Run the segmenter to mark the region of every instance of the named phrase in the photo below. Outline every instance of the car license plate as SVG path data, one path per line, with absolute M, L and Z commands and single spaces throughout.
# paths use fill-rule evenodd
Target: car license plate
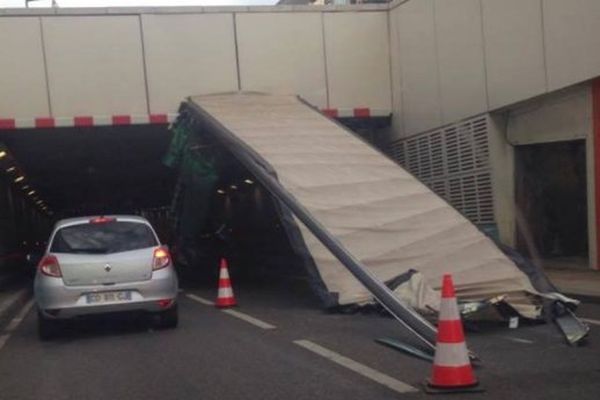
M 87 303 L 90 304 L 103 303 L 116 302 L 127 301 L 131 300 L 131 291 L 116 291 L 114 292 L 110 292 L 90 293 L 86 295 Z

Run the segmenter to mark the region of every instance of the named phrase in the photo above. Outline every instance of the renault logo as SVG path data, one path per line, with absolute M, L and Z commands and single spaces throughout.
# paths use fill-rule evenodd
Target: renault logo
M 110 264 L 106 264 L 104 267 L 104 268 L 106 272 L 110 272 L 112 268 Z

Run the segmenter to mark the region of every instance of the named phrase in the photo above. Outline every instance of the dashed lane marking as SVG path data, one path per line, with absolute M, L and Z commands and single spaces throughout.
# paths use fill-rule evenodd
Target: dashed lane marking
M 0 335 L 0 349 L 1 351 L 8 339 L 9 339 L 10 335 L 8 334 L 3 334 L 5 335 Z
M 582 319 L 582 320 L 588 323 L 593 325 L 597 325 L 600 326 L 600 320 L 591 319 L 583 318 Z
M 6 334 L 0 335 L 0 351 L 4 347 L 7 341 L 10 337 L 12 332 L 16 329 L 23 320 L 26 315 L 30 310 L 34 303 L 31 299 L 19 312 L 10 322 L 5 329 Z
M 203 298 L 199 296 L 192 294 L 186 294 L 186 298 L 187 297 L 190 299 L 205 305 L 214 306 L 214 302 L 211 301 Z
M 511 341 L 519 343 L 528 344 L 532 344 L 535 342 L 532 340 L 522 338 L 505 336 L 504 338 Z
M 251 316 L 238 311 L 233 310 L 229 309 L 223 309 L 222 312 L 244 321 L 256 326 L 262 329 L 276 329 L 276 326 L 273 325 Z M 205 305 L 214 306 L 216 303 L 193 294 L 186 294 L 186 297 L 190 298 L 190 299 Z
M 294 343 L 337 364 L 348 369 L 399 393 L 409 393 L 418 391 L 415 387 L 391 377 L 378 371 L 339 354 L 310 341 L 306 340 L 296 340 Z
M 221 311 L 222 312 L 249 323 L 263 329 L 276 329 L 276 326 L 275 326 L 246 314 L 230 309 L 226 309 Z
M 30 300 L 21 310 L 11 321 L 7 326 L 5 330 L 7 332 L 12 332 L 16 329 L 33 306 L 34 302 L 33 300 Z

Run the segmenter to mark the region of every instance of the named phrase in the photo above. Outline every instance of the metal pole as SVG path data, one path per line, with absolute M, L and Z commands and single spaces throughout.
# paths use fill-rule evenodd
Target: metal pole
M 212 116 L 192 101 L 187 102 L 190 107 L 210 129 L 226 146 L 243 165 L 275 196 L 286 205 L 341 263 L 353 274 L 394 317 L 431 349 L 435 349 L 437 329 L 409 306 L 396 297 L 393 292 L 356 259 L 320 222 L 316 220 L 306 208 L 269 173 L 257 161 L 257 154 Z

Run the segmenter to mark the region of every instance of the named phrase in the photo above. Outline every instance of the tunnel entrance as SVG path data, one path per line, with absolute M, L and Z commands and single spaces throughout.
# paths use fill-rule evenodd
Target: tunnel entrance
M 0 161 L 0 227 L 0 275 L 10 267 L 4 258 L 11 257 L 10 268 L 23 268 L 27 254 L 43 251 L 53 223 L 64 218 L 97 215 L 124 214 L 143 215 L 153 224 L 162 242 L 169 245 L 177 264 L 181 286 L 216 288 L 219 260 L 222 256 L 228 259 L 232 279 L 240 290 L 255 289 L 285 293 L 292 289 L 303 296 L 310 295 L 305 273 L 281 227 L 272 197 L 224 148 L 212 144 L 204 149 L 219 159 L 213 179 L 195 184 L 185 180 L 185 173 L 164 164 L 174 133 L 165 125 L 133 125 L 131 126 L 33 129 L 14 131 L 0 131 L 0 143 L 6 154 Z
M 588 253 L 586 162 L 585 141 L 568 141 L 564 142 L 529 145 L 516 147 L 516 198 L 521 217 L 518 233 L 518 246 L 520 251 L 532 257 L 541 259 L 544 266 L 587 267 Z

